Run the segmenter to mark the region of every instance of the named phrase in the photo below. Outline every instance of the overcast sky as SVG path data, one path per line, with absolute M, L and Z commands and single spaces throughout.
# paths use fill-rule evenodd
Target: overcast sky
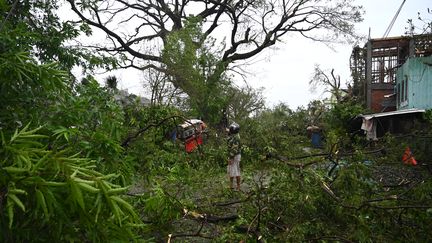
M 305 106 L 312 100 L 325 98 L 321 91 L 311 93 L 309 83 L 315 64 L 319 64 L 322 69 L 335 69 L 335 73 L 340 75 L 343 84 L 349 79 L 349 62 L 352 46 L 348 45 L 336 45 L 334 50 L 321 43 L 313 42 L 306 39 L 286 36 L 281 43 L 277 43 L 275 48 L 267 50 L 252 60 L 253 64 L 247 67 L 250 73 L 247 79 L 248 83 L 255 88 L 264 87 L 264 96 L 269 107 L 282 102 L 288 105 L 291 109 L 295 109 L 299 106 Z M 381 38 L 404 0 L 357 0 L 358 5 L 363 5 L 365 12 L 364 21 L 356 26 L 357 32 L 367 38 L 370 29 L 370 38 Z M 404 35 L 408 19 L 416 19 L 418 12 L 431 21 L 432 15 L 427 13 L 428 6 L 432 11 L 432 0 L 406 0 L 404 5 L 391 31 L 389 36 L 399 36 Z M 142 95 L 142 77 L 138 74 L 133 79 L 133 71 L 115 72 L 120 79 L 119 88 Z M 237 80 L 238 85 L 242 85 L 243 81 Z M 364 46 L 364 41 L 360 41 L 360 46 Z

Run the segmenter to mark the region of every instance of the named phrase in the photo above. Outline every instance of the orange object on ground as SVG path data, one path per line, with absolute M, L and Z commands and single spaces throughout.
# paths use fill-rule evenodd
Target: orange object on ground
M 203 142 L 202 135 L 200 134 L 196 135 L 194 135 L 186 140 L 185 143 L 185 151 L 189 153 L 194 151 L 200 144 L 201 146 Z
M 206 131 L 207 126 L 202 120 L 196 119 L 192 119 L 188 120 L 184 120 L 186 121 L 184 123 L 177 126 L 176 131 L 178 131 L 176 135 L 176 138 L 178 138 L 183 142 L 185 147 L 185 152 L 190 153 L 197 149 L 200 145 L 202 145 L 204 141 L 202 140 L 204 139 L 203 135 Z
M 405 151 L 402 157 L 402 159 L 403 163 L 409 165 L 413 165 L 413 166 L 417 165 L 417 161 L 415 159 L 409 147 L 406 147 Z

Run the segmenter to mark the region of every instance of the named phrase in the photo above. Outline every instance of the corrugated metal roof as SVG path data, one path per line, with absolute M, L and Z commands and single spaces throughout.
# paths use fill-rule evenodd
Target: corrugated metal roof
M 426 111 L 423 109 L 410 108 L 412 109 L 407 109 L 394 111 L 388 112 L 377 113 L 365 115 L 359 115 L 359 117 L 361 117 L 367 120 L 374 118 L 390 116 L 400 115 L 404 114 L 419 113 L 423 113 Z

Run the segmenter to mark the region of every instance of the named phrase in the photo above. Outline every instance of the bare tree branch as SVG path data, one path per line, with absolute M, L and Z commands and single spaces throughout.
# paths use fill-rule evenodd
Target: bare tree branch
M 204 38 L 208 37 L 220 26 L 230 20 L 231 30 L 230 37 L 230 46 L 225 50 L 221 61 L 226 62 L 227 66 L 234 61 L 246 59 L 254 56 L 275 43 L 288 32 L 298 32 L 304 34 L 319 29 L 342 34 L 347 37 L 355 35 L 352 28 L 354 23 L 361 21 L 361 8 L 352 5 L 350 1 L 313 1 L 309 0 L 291 1 L 277 0 L 255 1 L 243 0 L 235 1 L 221 0 L 191 1 L 167 0 L 145 1 L 133 1 L 119 0 L 111 5 L 107 4 L 103 7 L 97 8 L 88 4 L 84 1 L 68 0 L 73 11 L 86 23 L 102 30 L 117 41 L 125 50 L 133 56 L 152 61 L 163 62 L 157 54 L 147 55 L 131 47 L 132 43 L 136 44 L 159 37 L 164 43 L 167 33 L 178 30 L 184 27 L 182 22 L 193 16 L 198 16 L 207 27 L 204 32 Z M 131 28 L 135 28 L 135 34 L 124 39 L 110 27 L 104 25 L 110 23 L 114 25 L 116 21 L 121 24 L 132 24 Z M 104 17 L 107 21 L 102 21 L 100 14 L 109 15 Z M 139 30 L 144 27 L 142 35 L 138 36 Z M 144 22 L 131 21 L 139 18 Z M 91 16 L 85 15 L 87 9 Z M 196 4 L 194 7 L 190 7 L 191 3 Z M 152 29 L 153 33 L 146 31 Z M 81 9 L 76 8 L 79 4 Z
M 93 8 L 92 9 L 94 12 L 96 16 L 97 20 L 97 22 L 91 20 L 83 15 L 81 11 L 79 11 L 76 5 L 74 0 L 67 0 L 70 4 L 73 11 L 85 22 L 90 25 L 98 28 L 102 30 L 108 34 L 110 36 L 117 40 L 119 44 L 123 47 L 125 51 L 136 57 L 141 58 L 145 60 L 157 61 L 159 62 L 161 61 L 161 57 L 150 55 L 144 54 L 137 51 L 133 49 L 117 34 L 102 24 L 99 14 L 97 9 Z

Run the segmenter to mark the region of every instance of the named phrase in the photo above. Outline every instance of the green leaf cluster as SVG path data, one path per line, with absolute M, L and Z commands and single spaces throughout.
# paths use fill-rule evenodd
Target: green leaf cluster
M 214 51 L 215 40 L 207 37 L 202 33 L 202 20 L 198 17 L 189 17 L 182 29 L 173 31 L 169 35 L 164 46 L 162 57 L 168 70 L 168 74 L 173 77 L 172 81 L 174 85 L 184 91 L 189 97 L 189 106 L 191 109 L 191 115 L 202 118 L 211 124 L 217 124 L 222 118 L 222 111 L 227 105 L 227 89 L 230 83 L 228 78 L 224 76 L 225 69 L 225 65 L 218 60 L 217 55 L 218 51 Z
M 132 206 L 121 195 L 127 191 L 128 187 L 123 187 L 113 182 L 120 174 L 103 174 L 97 171 L 95 161 L 76 154 L 72 154 L 70 149 L 56 150 L 51 150 L 46 147 L 45 142 L 49 137 L 38 133 L 41 128 L 30 130 L 28 125 L 22 129 L 17 131 L 10 137 L 1 132 L 1 144 L 0 155 L 2 159 L 0 167 L 1 178 L 0 183 L 2 190 L 1 198 L 5 203 L 0 222 L 1 234 L 0 239 L 5 242 L 22 241 L 48 241 L 52 240 L 69 241 L 78 241 L 89 240 L 93 241 L 122 240 L 132 240 L 135 236 L 135 226 L 143 227 L 139 217 Z

